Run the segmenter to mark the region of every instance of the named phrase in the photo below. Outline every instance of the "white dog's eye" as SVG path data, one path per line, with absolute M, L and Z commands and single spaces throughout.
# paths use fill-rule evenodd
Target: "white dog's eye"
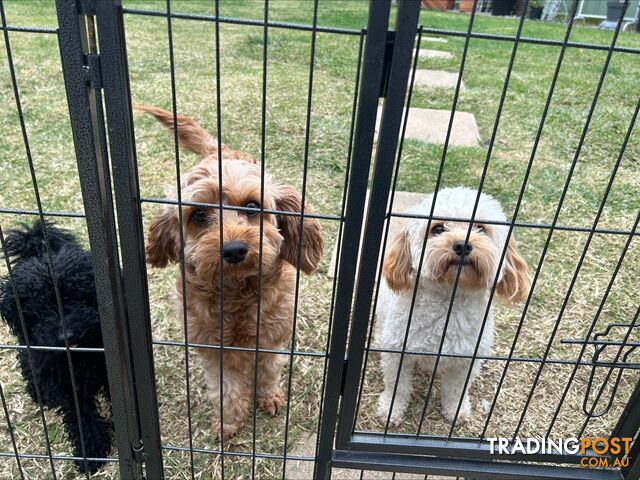
M 476 225 L 475 224 L 475 229 L 481 233 L 484 233 L 485 231 L 485 226 L 480 224 Z
M 442 225 L 437 225 L 433 227 L 432 226 L 431 233 L 435 235 L 439 235 L 445 232 L 446 230 L 444 226 Z

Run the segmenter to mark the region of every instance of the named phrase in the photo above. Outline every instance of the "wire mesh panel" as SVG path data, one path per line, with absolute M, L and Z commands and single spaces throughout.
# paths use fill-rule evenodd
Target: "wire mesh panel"
M 165 476 L 263 477 L 304 478 L 312 472 L 334 290 L 334 268 L 329 266 L 330 253 L 322 256 L 322 243 L 331 247 L 340 233 L 353 133 L 353 121 L 364 35 L 360 28 L 325 27 L 332 10 L 318 2 L 300 4 L 299 24 L 279 20 L 291 17 L 287 3 L 253 3 L 250 16 L 239 4 L 216 2 L 195 6 L 188 2 L 169 2 L 124 9 L 132 103 L 140 106 L 135 118 L 137 163 L 149 266 L 174 268 L 150 268 L 148 278 L 164 469 Z M 180 128 L 194 120 L 204 143 L 197 144 Z M 355 8 L 349 21 L 365 25 L 364 9 Z M 167 134 L 161 124 L 180 126 Z M 345 52 L 334 60 L 336 48 Z M 149 61 L 157 66 L 150 72 Z
M 455 31 L 439 27 L 439 15 L 426 15 L 417 32 L 412 70 L 403 72 L 409 83 L 403 118 L 390 122 L 389 136 L 381 124 L 375 170 L 381 171 L 380 190 L 373 190 L 368 204 L 367 229 L 362 254 L 346 367 L 345 390 L 336 439 L 335 465 L 360 468 L 377 457 L 383 468 L 414 472 L 420 464 L 425 472 L 478 475 L 482 478 L 538 478 L 551 477 L 616 478 L 631 474 L 630 468 L 596 472 L 540 466 L 507 468 L 496 459 L 580 464 L 583 456 L 490 454 L 491 439 L 513 445 L 520 439 L 620 437 L 620 417 L 633 406 L 638 381 L 636 347 L 638 306 L 630 294 L 638 267 L 632 253 L 638 233 L 638 207 L 635 194 L 626 188 L 636 174 L 635 125 L 639 106 L 637 89 L 619 91 L 638 51 L 620 43 L 620 27 L 601 37 L 602 44 L 584 44 L 571 19 L 557 38 L 535 38 L 529 33 L 538 30 L 522 16 L 509 24 L 512 34 L 497 34 L 473 11 Z M 458 75 L 450 88 L 426 93 L 417 80 L 431 52 L 434 36 L 446 43 Z M 439 147 L 416 143 L 416 116 L 437 121 L 434 111 L 444 108 L 445 126 Z M 467 109 L 475 111 L 486 140 L 460 145 L 460 120 Z M 394 175 L 380 146 L 397 136 L 400 128 Z M 422 457 L 393 457 L 393 453 L 448 456 L 474 460 L 445 462 Z M 614 103 L 619 114 L 615 120 L 607 113 Z M 392 109 L 396 99 L 386 98 L 384 109 Z M 525 77 L 533 72 L 536 78 L 530 84 Z M 378 264 L 378 241 L 382 251 Z

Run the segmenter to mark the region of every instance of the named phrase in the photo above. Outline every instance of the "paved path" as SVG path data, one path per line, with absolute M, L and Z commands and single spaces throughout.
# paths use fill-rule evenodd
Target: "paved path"
M 435 144 L 444 144 L 451 112 L 447 110 L 440 110 L 420 108 L 410 108 L 405 138 L 415 139 Z M 479 146 L 479 131 L 476 122 L 475 117 L 472 113 L 456 111 L 454 118 L 453 125 L 449 142 L 449 146 Z M 376 124 L 376 130 L 378 130 L 383 107 L 379 106 Z
M 458 72 L 451 72 L 439 70 L 430 70 L 426 69 L 422 70 L 416 70 L 414 85 L 432 88 L 454 88 L 456 87 L 459 76 Z M 464 81 L 461 84 L 461 90 L 464 89 Z
M 454 57 L 450 52 L 437 50 L 421 49 L 419 51 L 419 58 L 441 58 L 450 59 Z

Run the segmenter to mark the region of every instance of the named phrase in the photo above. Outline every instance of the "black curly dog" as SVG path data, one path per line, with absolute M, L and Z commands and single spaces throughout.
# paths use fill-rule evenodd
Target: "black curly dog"
M 103 347 L 91 259 L 90 254 L 82 249 L 72 234 L 49 223 L 45 224 L 55 281 L 59 292 L 64 318 L 64 331 L 60 320 L 58 304 L 49 267 L 42 224 L 38 221 L 31 227 L 26 225 L 10 231 L 5 240 L 6 252 L 13 262 L 12 273 L 4 278 L 0 284 L 0 313 L 21 345 L 65 347 L 65 336 L 70 347 Z M 65 351 L 30 350 L 34 367 L 32 371 L 27 350 L 20 349 L 18 355 L 26 388 L 33 400 L 37 401 L 34 376 L 44 405 L 57 410 L 62 416 L 65 429 L 73 446 L 73 456 L 82 457 L 81 436 L 67 355 Z M 104 352 L 72 352 L 71 356 L 75 379 L 86 457 L 91 458 L 104 458 L 109 454 L 111 447 L 111 420 L 102 416 L 98 411 L 97 396 L 101 394 L 109 395 Z M 104 462 L 77 460 L 76 465 L 82 471 L 96 472 Z M 25 337 L 21 316 L 24 320 Z

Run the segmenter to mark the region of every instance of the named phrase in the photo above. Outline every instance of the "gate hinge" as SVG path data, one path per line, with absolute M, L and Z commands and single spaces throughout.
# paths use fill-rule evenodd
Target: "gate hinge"
M 340 396 L 343 396 L 344 394 L 346 380 L 346 376 L 348 364 L 348 357 L 345 356 L 343 363 L 342 375 L 341 380 L 340 392 Z
M 384 98 L 387 96 L 388 86 L 395 42 L 396 32 L 394 31 L 387 31 L 387 36 L 385 49 L 383 61 L 383 69 L 381 82 L 379 96 L 380 98 Z
M 84 79 L 95 89 L 102 89 L 102 82 L 101 67 L 100 56 L 97 54 L 88 54 L 85 56 L 86 62 L 83 66 L 83 71 Z
M 143 440 L 138 440 L 135 445 L 132 446 L 133 453 L 134 459 L 137 463 L 142 464 L 144 463 L 145 459 L 144 445 L 142 441 Z

